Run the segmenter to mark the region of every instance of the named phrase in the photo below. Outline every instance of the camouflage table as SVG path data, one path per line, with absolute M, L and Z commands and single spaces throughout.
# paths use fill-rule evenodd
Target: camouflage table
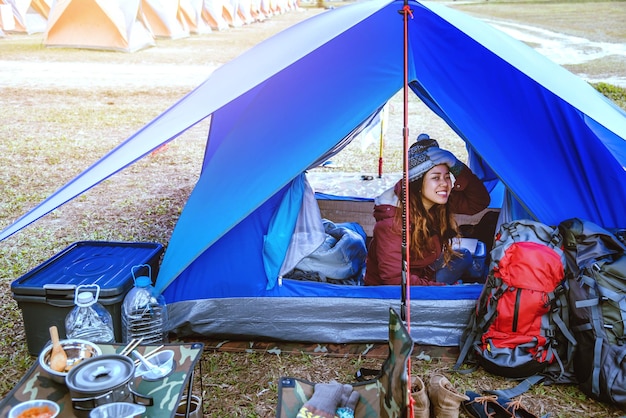
M 204 343 L 186 343 L 184 344 L 165 344 L 163 349 L 170 349 L 174 351 L 175 368 L 171 374 L 157 381 L 145 381 L 141 377 L 134 379 L 134 390 L 142 395 L 152 397 L 155 405 L 146 407 L 146 412 L 143 416 L 153 418 L 168 417 L 174 417 L 179 403 L 183 394 L 189 393 L 191 389 L 195 366 L 203 351 Z M 0 403 L 0 417 L 6 417 L 11 407 L 23 401 L 35 399 L 48 399 L 56 402 L 61 406 L 61 411 L 58 417 L 75 417 L 70 394 L 65 384 L 60 384 L 49 379 L 47 374 L 36 361 L 19 383 Z M 124 345 L 117 345 L 99 344 L 103 354 L 115 354 L 123 349 Z M 153 350 L 156 346 L 147 345 L 136 348 L 140 353 L 145 354 Z

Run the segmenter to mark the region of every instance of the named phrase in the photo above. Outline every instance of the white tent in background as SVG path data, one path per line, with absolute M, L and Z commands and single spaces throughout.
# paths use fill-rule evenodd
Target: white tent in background
M 213 32 L 208 22 L 204 20 L 202 15 L 203 7 L 203 0 L 180 0 L 180 11 L 189 28 L 189 31 L 194 34 L 203 34 Z
M 239 0 L 226 0 L 223 5 L 223 15 L 226 20 L 231 27 L 238 27 L 243 26 L 243 22 L 238 12 L 238 7 Z
M 47 47 L 64 47 L 111 50 L 126 52 L 132 52 L 155 45 L 154 38 L 143 23 L 138 18 L 139 5 L 141 0 L 55 0 L 51 8 L 43 43 Z
M 141 10 L 148 26 L 154 37 L 159 38 L 179 39 L 190 36 L 189 27 L 180 10 L 180 4 L 179 0 L 141 0 Z
M 203 6 L 202 15 L 204 20 L 207 21 L 210 26 L 213 30 L 221 31 L 229 28 L 229 24 L 224 16 L 226 8 L 226 4 L 227 0 L 203 0 Z
M 251 0 L 250 10 L 251 14 L 255 21 L 262 21 L 268 18 L 270 16 L 266 16 L 263 12 L 261 8 L 261 0 Z
M 47 21 L 46 16 L 42 15 L 38 9 L 31 7 L 32 0 L 0 0 L 0 4 L 4 6 L 9 5 L 8 7 L 3 7 L 1 12 L 4 31 L 30 34 L 37 33 L 43 33 L 46 29 Z M 10 8 L 13 16 L 13 24 L 9 23 L 10 18 L 7 16 Z M 37 2 L 38 7 L 43 0 Z
M 49 14 L 51 7 L 51 1 L 53 0 L 32 0 L 31 3 L 31 8 L 37 12 L 47 20 L 49 16 Z
M 15 29 L 15 19 L 14 19 L 12 6 L 8 3 L 6 4 L 1 0 L 0 1 L 0 30 L 11 31 Z
M 249 24 L 254 23 L 254 19 L 251 13 L 252 4 L 251 0 L 236 0 L 236 5 L 235 5 L 238 17 L 240 18 L 243 24 Z
M 276 15 L 283 14 L 286 10 L 286 1 L 284 0 L 269 0 L 269 6 L 272 13 Z
M 270 0 L 258 0 L 259 2 L 259 8 L 262 15 L 266 18 L 268 18 L 274 15 L 274 11 L 272 9 Z

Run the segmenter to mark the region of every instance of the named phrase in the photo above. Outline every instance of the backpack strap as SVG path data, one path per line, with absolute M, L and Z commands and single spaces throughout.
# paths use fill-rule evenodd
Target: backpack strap
M 589 308 L 591 315 L 591 322 L 579 325 L 573 329 L 577 331 L 583 331 L 594 330 L 596 337 L 594 342 L 592 371 L 591 376 L 591 390 L 594 395 L 600 396 L 600 376 L 602 364 L 602 353 L 603 339 L 602 337 L 605 333 L 605 325 L 602 320 L 603 316 L 600 305 L 601 298 L 605 298 L 610 299 L 619 304 L 623 320 L 624 318 L 626 306 L 626 301 L 620 299 L 616 294 L 605 287 L 599 292 L 601 286 L 595 279 L 584 274 L 580 274 L 578 279 L 584 285 L 588 287 L 591 298 L 583 300 L 578 300 L 574 303 L 576 308 Z M 608 260 L 599 260 L 586 267 L 589 269 L 599 271 Z
M 548 293 L 549 302 L 551 309 L 548 314 L 542 317 L 542 328 L 544 335 L 550 342 L 548 345 L 548 358 L 556 359 L 556 364 L 550 365 L 541 375 L 545 377 L 552 382 L 561 383 L 570 383 L 572 379 L 571 373 L 573 369 L 572 364 L 577 342 L 569 326 L 569 316 L 567 296 L 568 283 L 565 280 L 552 291 Z M 561 340 L 557 339 L 557 329 L 565 339 Z M 559 349 L 563 343 L 567 346 L 565 351 Z M 560 358 L 562 354 L 566 355 L 564 359 Z
M 603 285 L 597 281 L 595 281 L 597 287 L 600 291 L 599 297 L 606 298 L 610 300 L 619 306 L 619 310 L 621 317 L 621 322 L 626 324 L 626 298 L 623 297 L 623 295 Z M 594 272 L 600 272 L 605 264 L 607 264 L 610 260 L 606 258 L 605 259 L 599 260 L 592 264 L 590 268 Z M 604 323 L 605 328 L 612 325 Z
M 542 382 L 545 378 L 545 376 L 538 375 L 534 375 L 527 378 L 521 382 L 516 386 L 512 388 L 507 389 L 495 390 L 485 390 L 486 393 L 494 394 L 500 397 L 506 397 L 511 399 L 522 394 L 526 392 L 534 385 Z
M 458 370 L 466 359 L 472 347 L 480 335 L 482 335 L 497 313 L 497 303 L 499 299 L 509 286 L 500 279 L 491 275 L 488 282 L 493 284 L 488 295 L 483 295 L 478 300 L 484 300 L 486 296 L 490 302 L 486 305 L 487 309 L 481 319 L 475 314 L 471 315 L 470 322 L 468 325 L 468 334 L 461 348 L 457 361 L 452 370 Z M 488 289 L 486 286 L 484 289 Z

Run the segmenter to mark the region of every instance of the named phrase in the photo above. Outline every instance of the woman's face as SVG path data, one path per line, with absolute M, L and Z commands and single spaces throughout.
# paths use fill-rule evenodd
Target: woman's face
M 452 188 L 452 183 L 448 166 L 445 164 L 441 164 L 432 168 L 424 175 L 421 193 L 422 202 L 426 210 L 430 210 L 435 204 L 446 204 L 448 200 L 450 192 Z

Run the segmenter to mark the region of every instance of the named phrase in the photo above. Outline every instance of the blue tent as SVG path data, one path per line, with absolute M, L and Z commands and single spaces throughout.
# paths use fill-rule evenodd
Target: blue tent
M 211 123 L 201 176 L 182 213 L 165 253 L 156 285 L 169 302 L 171 327 L 175 332 L 230 336 L 257 336 L 286 339 L 335 342 L 387 340 L 387 307 L 399 303 L 399 288 L 343 286 L 285 280 L 270 287 L 263 269 L 263 239 L 281 200 L 301 174 L 341 146 L 360 130 L 385 102 L 403 87 L 403 1 L 370 0 L 327 11 L 276 35 L 215 71 L 206 81 L 95 164 L 0 234 L 2 240 L 138 159 L 210 115 Z M 408 2 L 413 14 L 408 22 L 408 75 L 411 90 L 466 142 L 474 168 L 480 171 L 485 181 L 501 181 L 514 201 L 533 218 L 552 225 L 573 216 L 587 219 L 608 228 L 626 226 L 626 114 L 582 80 L 526 46 L 482 22 L 439 4 Z M 417 341 L 453 346 L 481 287 L 477 285 L 439 288 L 413 288 L 411 296 L 412 332 Z

